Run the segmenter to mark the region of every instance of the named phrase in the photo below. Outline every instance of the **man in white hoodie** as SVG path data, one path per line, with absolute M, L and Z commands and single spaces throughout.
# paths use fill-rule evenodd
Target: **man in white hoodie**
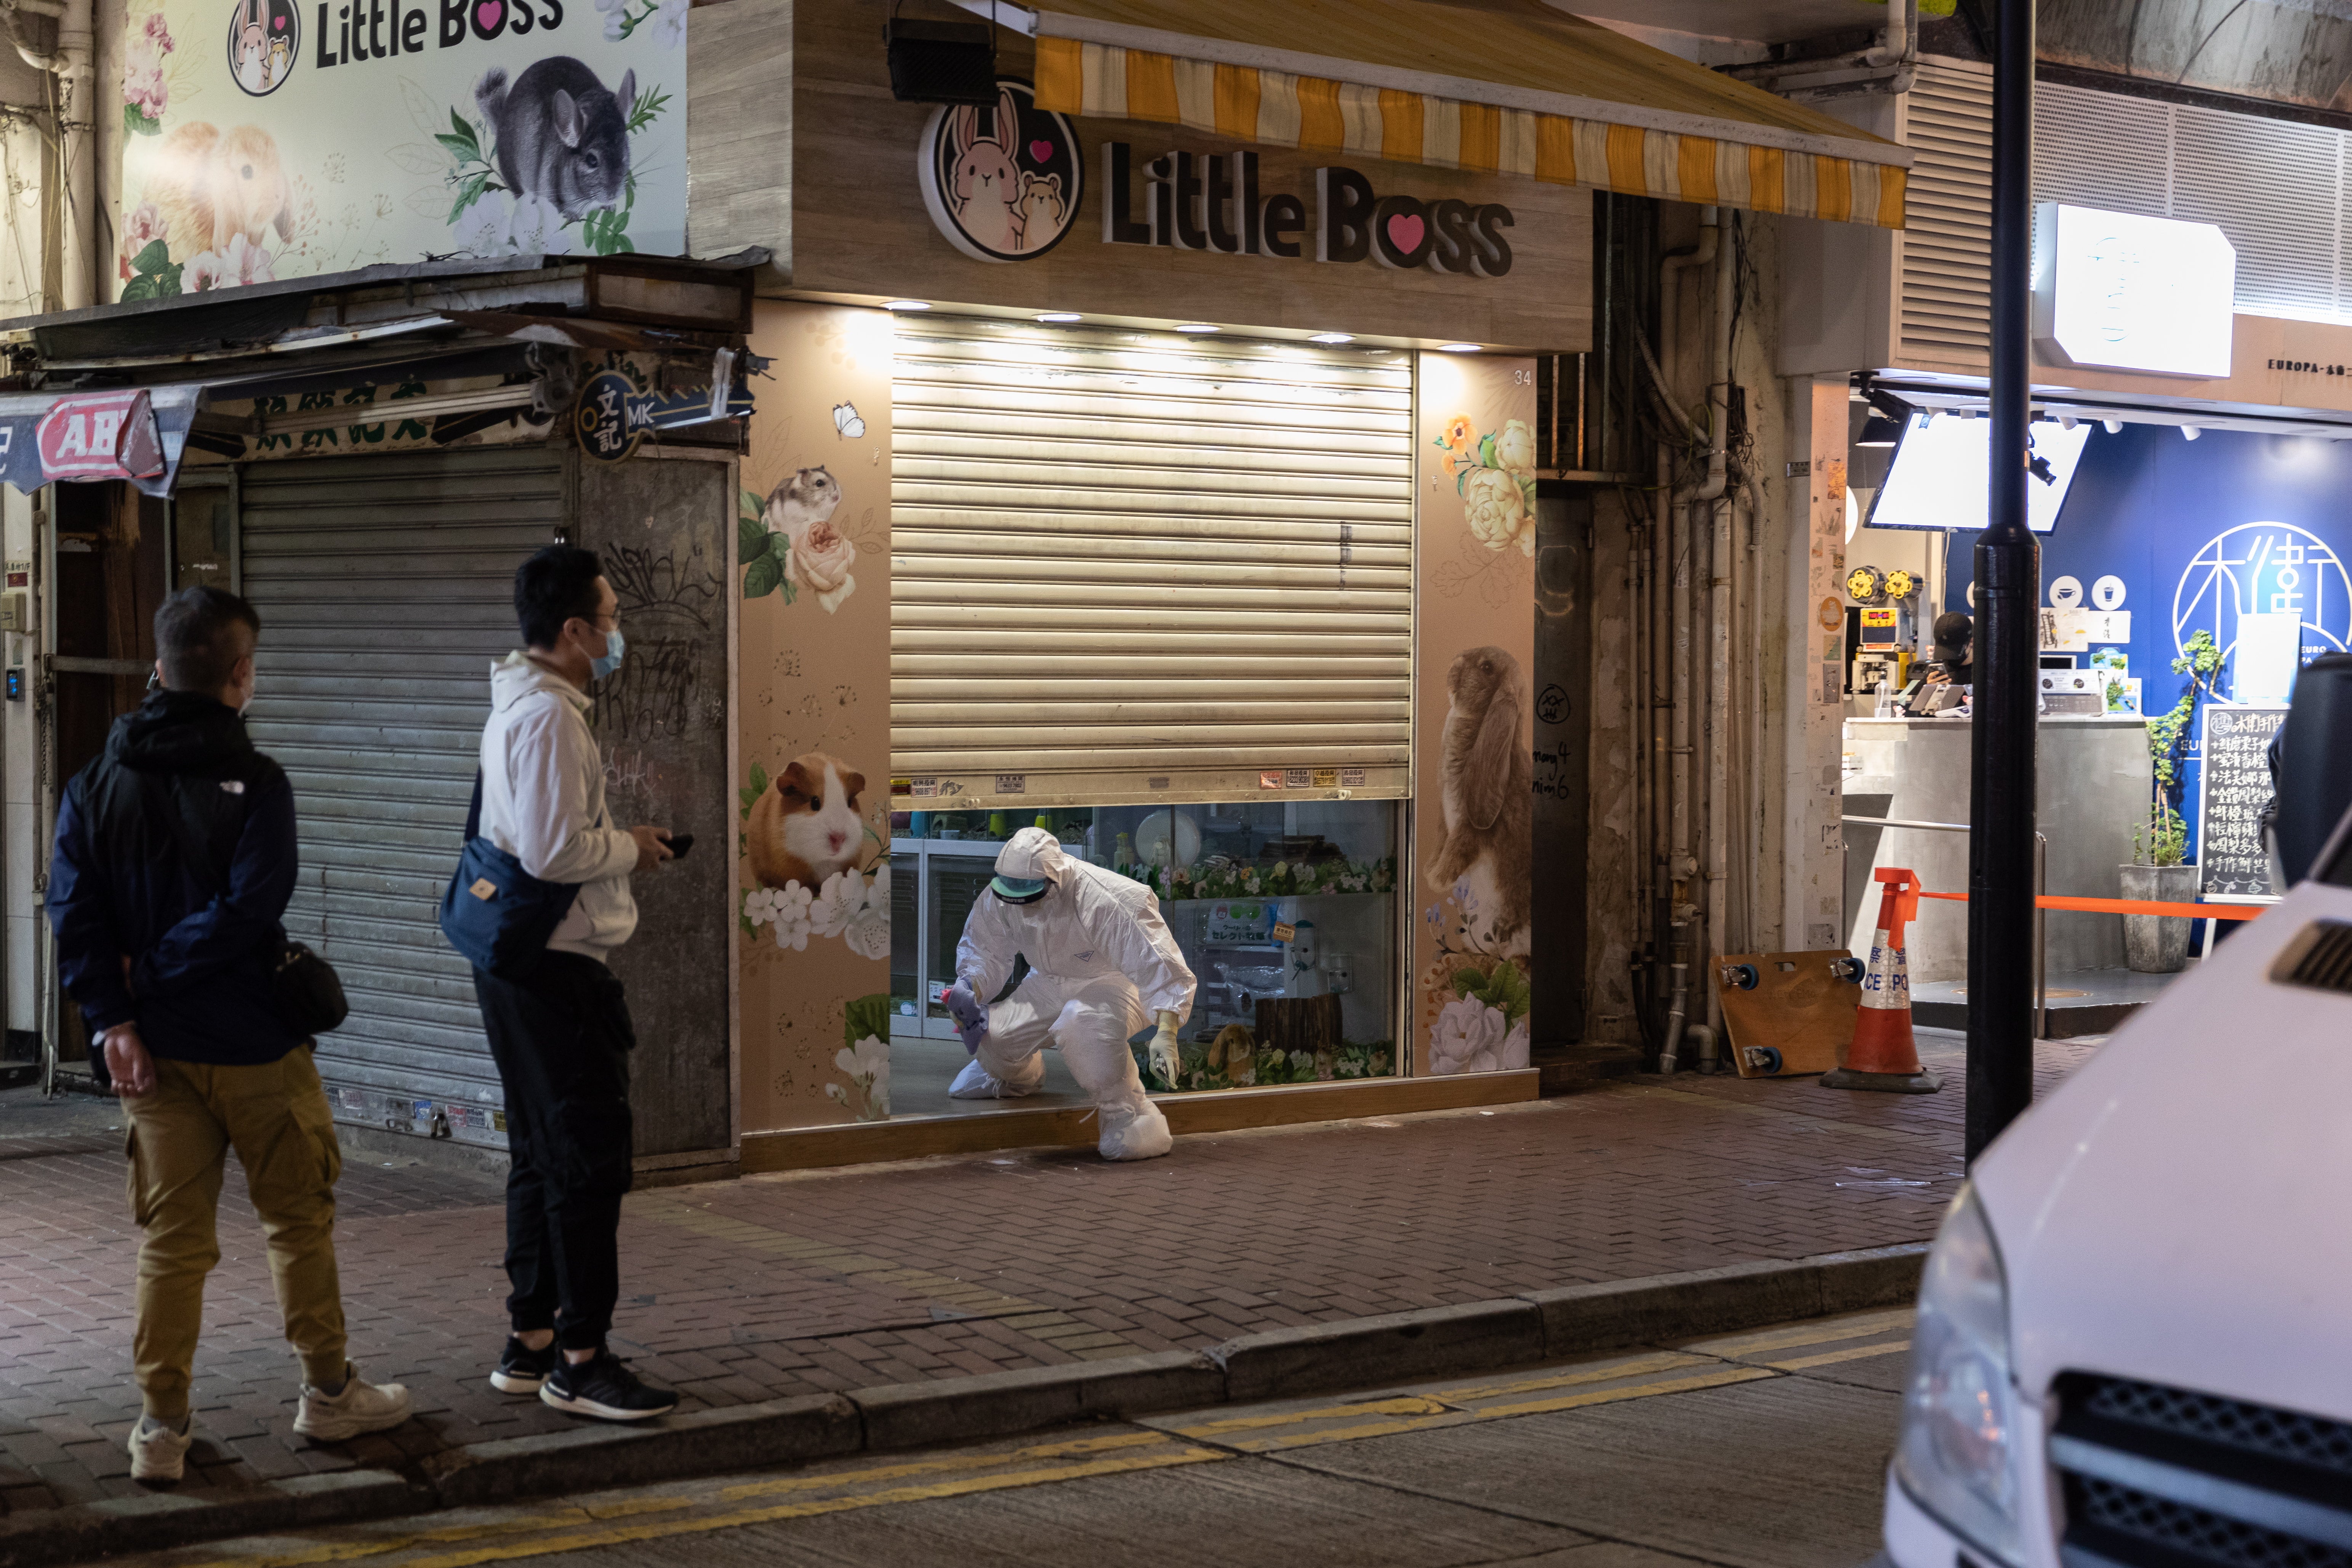
M 510 1161 L 507 1194 L 510 1335 L 490 1383 L 503 1393 L 535 1394 L 555 1409 L 606 1420 L 641 1420 L 675 1408 L 675 1394 L 646 1385 L 605 1347 L 618 1287 L 616 1233 L 622 1197 L 632 1183 L 632 1133 L 627 1054 L 635 1042 L 622 984 L 605 963 L 637 923 L 629 879 L 672 858 L 667 830 L 615 827 L 605 806 L 603 758 L 589 722 L 588 684 L 618 669 L 625 650 L 614 595 L 593 552 L 557 544 L 539 551 L 516 572 L 515 605 L 526 647 L 491 667 L 493 712 L 482 738 L 480 835 L 516 858 L 530 876 L 578 889 L 537 965 L 520 981 L 474 972 L 485 1027 L 503 1083 Z

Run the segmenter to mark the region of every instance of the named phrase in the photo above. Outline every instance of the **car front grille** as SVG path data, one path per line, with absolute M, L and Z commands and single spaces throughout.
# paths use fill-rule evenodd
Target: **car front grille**
M 2060 1417 L 2051 1437 L 2051 1457 L 2062 1481 L 2067 1515 L 2061 1556 L 2074 1568 L 2352 1568 L 2352 1423 L 2140 1382 L 2075 1373 L 2059 1380 Z

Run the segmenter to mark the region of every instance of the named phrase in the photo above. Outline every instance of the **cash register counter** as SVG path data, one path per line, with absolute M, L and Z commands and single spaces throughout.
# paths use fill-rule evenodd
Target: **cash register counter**
M 2137 716 L 2044 716 L 2038 725 L 2037 827 L 2048 838 L 2046 890 L 2055 895 L 2118 897 L 2118 868 L 2132 860 L 2134 834 L 2146 821 L 2153 777 L 2145 720 Z M 1971 721 L 1954 718 L 1848 720 L 1844 723 L 1844 810 L 1846 815 L 1965 824 L 1969 818 Z M 1968 891 L 1968 834 L 1845 825 L 1848 945 L 1858 954 L 1869 952 L 1880 897 L 1872 868 L 1901 865 L 1916 871 L 1927 891 Z M 1914 983 L 1965 979 L 1967 970 L 1967 904 L 1924 899 L 1906 942 Z M 2124 962 L 2121 915 L 2053 911 L 2046 915 L 2047 970 L 2053 976 L 2066 971 L 2119 967 Z

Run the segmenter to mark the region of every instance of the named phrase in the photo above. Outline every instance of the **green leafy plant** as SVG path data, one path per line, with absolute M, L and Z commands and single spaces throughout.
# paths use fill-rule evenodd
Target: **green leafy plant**
M 1532 1000 L 1531 984 L 1518 964 L 1507 959 L 1500 959 L 1486 973 L 1468 966 L 1456 971 L 1452 984 L 1458 997 L 1475 999 L 1505 1014 L 1507 1022 L 1515 1023 L 1530 1012 Z
M 125 131 L 129 133 L 152 136 L 161 134 L 161 119 L 146 115 L 137 104 L 126 100 L 122 105 L 122 113 Z
M 1259 1049 L 1250 1060 L 1250 1073 L 1245 1081 L 1238 1081 L 1227 1069 L 1207 1066 L 1208 1046 L 1197 1043 L 1185 1046 L 1181 1054 L 1177 1090 L 1188 1091 L 1386 1077 L 1394 1072 L 1395 1053 L 1391 1041 L 1344 1042 L 1325 1059 L 1307 1051 L 1284 1052 L 1271 1048 Z M 1155 1093 L 1164 1089 L 1150 1070 L 1144 1046 L 1130 1045 L 1139 1071 Z
M 670 96 L 655 85 L 637 94 L 625 127 L 627 133 L 634 134 L 648 127 L 670 103 Z
M 747 822 L 753 807 L 771 782 L 770 777 L 761 764 L 755 763 L 751 767 L 748 784 L 739 790 L 739 819 Z
M 2150 809 L 2147 824 L 2134 833 L 2134 864 L 2172 868 L 2183 864 L 2186 849 L 2187 826 L 2184 818 L 2171 808 L 2168 803 L 2159 800 Z
M 146 245 L 130 263 L 133 276 L 124 286 L 120 298 L 125 301 L 179 296 L 183 291 L 184 265 L 171 262 L 166 240 L 157 239 Z
M 2181 656 L 2170 661 L 2173 671 L 2191 678 L 2174 707 L 2168 713 L 2147 719 L 2148 742 L 2151 755 L 2153 796 L 2149 817 L 2177 818 L 2182 792 L 2182 764 L 2197 707 L 2203 700 L 2219 697 L 2218 678 L 2224 658 L 2209 632 L 2201 629 L 2190 636 Z
M 887 1041 L 890 1032 L 891 997 L 886 994 L 874 994 L 847 1003 L 845 1013 L 844 1042 L 853 1047 L 861 1039 L 871 1037 Z
M 784 533 L 769 531 L 764 519 L 764 504 L 757 493 L 747 489 L 739 492 L 739 562 L 745 569 L 742 596 L 751 600 L 779 593 L 787 606 L 796 602 L 798 586 L 788 575 L 790 543 Z
M 482 146 L 477 129 L 453 108 L 450 111 L 451 132 L 436 133 L 434 140 L 451 153 L 456 164 L 446 178 L 457 192 L 446 223 L 453 224 L 471 205 L 490 192 L 509 189 L 499 176 L 488 151 Z
M 624 201 L 620 208 L 604 207 L 592 210 L 581 222 L 581 238 L 593 255 L 633 254 L 636 247 L 625 232 L 634 206 L 636 182 L 632 174 L 625 183 Z
M 1163 900 L 1259 899 L 1389 891 L 1395 885 L 1396 863 L 1392 858 L 1366 862 L 1334 860 L 1317 863 L 1276 861 L 1268 867 L 1247 863 L 1210 863 L 1192 868 L 1126 867 L 1118 869 L 1151 888 Z

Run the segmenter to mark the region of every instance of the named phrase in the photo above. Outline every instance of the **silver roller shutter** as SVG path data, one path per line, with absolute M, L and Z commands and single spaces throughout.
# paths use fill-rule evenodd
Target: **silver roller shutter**
M 250 729 L 257 744 L 287 769 L 297 798 L 302 872 L 286 927 L 337 966 L 352 1005 L 350 1020 L 320 1039 L 316 1058 L 340 1119 L 426 1132 L 438 1114 L 459 1141 L 503 1144 L 491 1116 L 501 1098 L 466 966 L 436 930 L 436 907 L 457 853 L 488 708 L 488 665 L 517 645 L 511 574 L 523 558 L 555 537 L 566 516 L 562 456 L 533 447 L 250 464 L 241 480 L 242 584 L 264 621 Z
M 954 784 L 969 805 L 1013 796 L 1038 805 L 1137 799 L 1216 800 L 1254 793 L 1263 769 L 1340 769 L 1357 795 L 1399 796 L 1408 792 L 1412 602 L 1412 371 L 1407 353 L 939 316 L 897 319 L 892 528 L 893 774 Z

